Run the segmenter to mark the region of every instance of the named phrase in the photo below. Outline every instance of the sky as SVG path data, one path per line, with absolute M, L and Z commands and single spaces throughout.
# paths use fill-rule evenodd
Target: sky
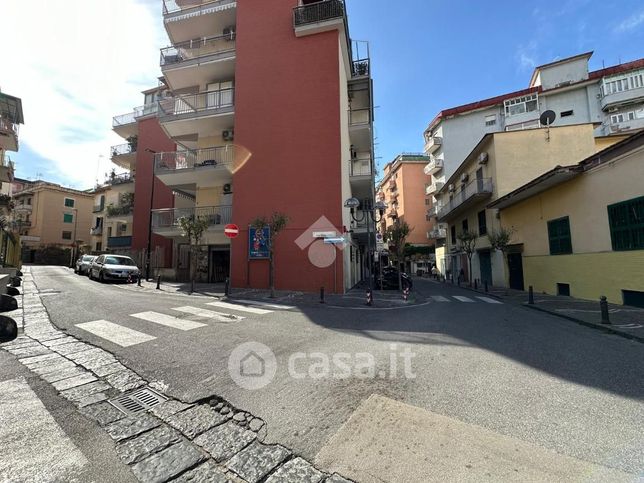
M 470 0 L 347 0 L 351 37 L 369 41 L 374 89 L 377 161 L 381 167 L 401 152 L 422 152 L 424 129 L 440 110 L 527 87 L 534 66 L 588 51 L 595 51 L 590 61 L 591 71 L 644 57 L 644 3 L 640 0 L 568 0 L 528 2 L 509 0 L 478 1 Z M 16 176 L 29 179 L 41 178 L 79 189 L 90 188 L 112 168 L 108 147 L 126 142 L 111 131 L 112 116 L 129 112 L 143 103 L 140 91 L 154 86 L 159 75 L 159 49 L 169 43 L 162 24 L 160 0 L 0 0 L 2 60 L 0 67 L 0 88 L 6 93 L 22 98 L 25 122 L 20 131 L 20 152 L 9 154 L 16 164 Z

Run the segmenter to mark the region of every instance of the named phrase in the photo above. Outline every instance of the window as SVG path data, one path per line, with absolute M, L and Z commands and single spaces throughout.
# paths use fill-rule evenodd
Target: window
M 63 219 L 64 217 L 63 222 L 66 223 L 72 223 L 73 221 L 73 214 L 69 213 L 65 213 Z
M 478 213 L 478 224 L 479 236 L 482 236 L 487 234 L 486 220 L 486 212 L 487 211 L 483 210 Z
M 465 218 L 462 222 L 462 230 L 463 232 L 467 232 L 468 230 L 468 220 L 466 219 Z
M 433 217 L 427 214 L 425 215 L 426 217 L 426 221 L 431 221 L 432 218 Z
M 32 198 L 27 198 L 27 205 L 31 205 L 32 203 Z
M 602 88 L 603 95 L 608 95 L 632 89 L 636 89 L 644 86 L 644 76 L 641 71 L 622 78 L 612 80 L 610 79 L 605 79 Z
M 572 253 L 571 235 L 570 230 L 569 217 L 565 217 L 549 221 L 548 222 L 548 232 L 550 252 L 551 255 L 566 254 Z
M 520 97 L 504 101 L 505 111 L 506 116 L 511 116 L 521 114 L 527 112 L 532 112 L 538 110 L 538 98 L 536 93 L 529 95 Z
M 496 123 L 496 115 L 489 115 L 485 116 L 485 126 L 494 126 Z
M 428 206 L 429 206 L 431 202 L 429 198 L 426 198 L 425 201 L 425 205 Z
M 607 206 L 611 239 L 612 249 L 616 251 L 644 249 L 644 197 L 641 197 Z
M 564 111 L 560 112 L 560 117 L 566 117 L 573 116 L 574 114 L 574 110 L 566 110 L 568 111 Z
M 75 200 L 70 198 L 65 198 L 64 201 L 64 206 L 73 208 L 75 204 Z
M 570 285 L 566 283 L 557 283 L 557 295 L 560 296 L 570 296 Z
M 456 236 L 456 227 L 455 225 L 451 225 L 450 227 L 450 231 L 451 239 L 453 245 L 456 245 L 457 241 Z
M 72 238 L 72 232 L 70 231 L 63 231 L 62 234 L 62 239 L 65 240 L 71 240 Z

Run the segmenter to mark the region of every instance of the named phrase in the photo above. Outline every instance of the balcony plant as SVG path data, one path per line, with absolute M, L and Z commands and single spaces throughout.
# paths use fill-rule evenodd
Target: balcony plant
M 277 235 L 288 225 L 289 219 L 288 215 L 280 212 L 274 212 L 269 218 L 265 216 L 261 216 L 252 221 L 250 225 L 257 230 L 261 230 L 268 226 L 270 230 L 270 236 L 267 243 L 269 252 L 269 277 L 270 297 L 275 299 L 274 276 L 274 245 Z
M 130 153 L 136 152 L 138 145 L 138 136 L 134 135 L 127 138 L 126 139 L 127 142 L 130 148 Z

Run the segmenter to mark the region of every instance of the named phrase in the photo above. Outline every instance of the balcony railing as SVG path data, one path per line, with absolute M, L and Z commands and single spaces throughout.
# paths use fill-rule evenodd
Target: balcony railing
M 444 163 L 443 164 L 443 159 L 439 158 L 436 158 L 432 156 L 430 161 L 424 168 L 424 173 L 429 176 L 438 172 L 443 169 Z
M 232 167 L 235 150 L 234 145 L 221 146 L 190 151 L 168 152 L 159 153 L 155 154 L 155 172 L 169 171 L 209 166 Z
M 434 205 L 430 207 L 427 211 L 427 215 L 431 217 L 436 217 L 438 214 L 441 208 L 441 205 L 435 204 Z
M 19 132 L 19 125 L 14 123 L 9 119 L 0 117 L 0 131 L 17 136 Z
M 114 236 L 112 237 L 108 237 L 107 244 L 108 247 L 112 248 L 112 247 L 116 248 L 123 247 L 130 247 L 132 242 L 132 236 Z
M 103 226 L 99 226 L 90 229 L 90 234 L 93 236 L 98 236 L 102 235 L 103 231 Z
M 152 103 L 137 107 L 131 112 L 113 117 L 113 121 L 112 124 L 113 128 L 130 124 L 134 123 L 138 118 L 150 115 L 156 114 L 158 107 L 158 103 Z
M 197 7 L 206 6 L 211 6 L 215 7 L 219 4 L 231 3 L 230 0 L 163 0 L 163 14 L 165 15 L 190 9 Z
M 112 176 L 111 175 L 107 181 L 107 183 L 114 186 L 115 185 L 124 184 L 132 182 L 134 182 L 134 176 L 130 173 L 123 173 L 121 174 Z
M 126 143 L 125 144 L 115 145 L 110 148 L 111 156 L 112 157 L 129 154 L 136 152 L 136 144 Z
M 210 111 L 215 111 L 234 107 L 234 88 L 228 88 L 195 94 L 177 96 L 173 98 L 168 98 L 159 100 L 159 114 L 160 118 L 168 120 L 172 117 L 188 118 L 194 115 Z
M 161 54 L 160 65 L 163 66 L 173 65 L 216 54 L 235 51 L 235 35 L 233 31 L 230 34 L 226 35 L 187 41 L 168 47 L 161 49 Z
M 478 178 L 480 179 L 475 179 L 463 187 L 453 195 L 452 199 L 445 203 L 438 213 L 439 220 L 443 219 L 453 211 L 471 200 L 478 198 L 487 197 L 491 195 L 493 191 L 493 183 L 491 178 Z
M 98 204 L 100 205 L 94 205 L 93 208 L 93 213 L 98 213 L 103 211 L 105 207 L 103 204 Z
M 123 216 L 127 216 L 132 214 L 133 206 L 131 205 L 107 205 L 107 217 Z
M 358 158 L 356 159 L 352 159 L 349 163 L 349 169 L 351 177 L 358 176 L 370 176 L 372 173 L 371 166 L 371 162 L 370 158 Z
M 223 225 L 231 222 L 232 218 L 232 206 L 228 205 L 212 206 L 186 208 L 162 209 L 152 210 L 152 224 L 153 228 L 180 229 L 180 224 L 179 220 L 182 218 L 195 218 L 204 219 L 208 221 L 209 226 L 220 226 L 223 230 Z
M 428 195 L 432 195 L 436 193 L 438 191 L 444 186 L 444 182 L 434 180 L 434 181 L 426 186 L 425 194 Z
M 368 125 L 371 121 L 371 108 L 364 108 L 362 109 L 351 109 L 349 112 L 349 123 L 351 126 L 362 125 Z
M 427 238 L 430 239 L 442 239 L 446 238 L 447 232 L 448 231 L 444 228 L 435 228 L 427 232 Z
M 442 137 L 436 136 L 432 136 L 428 138 L 427 138 L 425 146 L 425 153 L 430 154 L 437 150 L 442 144 Z
M 17 204 L 14 206 L 14 210 L 17 211 L 22 211 L 31 212 L 32 210 L 32 205 L 28 204 Z
M 323 0 L 312 4 L 295 7 L 293 11 L 293 21 L 295 27 L 331 20 L 338 18 L 344 18 L 345 12 L 344 0 Z
M 355 77 L 370 76 L 370 59 L 360 59 L 352 61 L 352 76 Z

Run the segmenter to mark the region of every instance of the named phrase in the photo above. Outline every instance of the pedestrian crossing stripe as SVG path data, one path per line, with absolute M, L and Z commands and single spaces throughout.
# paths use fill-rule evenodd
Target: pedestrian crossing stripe
M 492 304 L 504 304 L 500 301 L 489 297 L 480 296 L 476 296 L 477 299 L 484 302 Z M 431 295 L 431 299 L 436 302 L 448 302 L 446 303 L 453 302 L 448 297 L 439 295 Z M 477 301 L 468 297 L 462 296 L 450 296 L 458 301 L 466 303 L 473 303 Z
M 501 301 L 488 297 L 479 296 L 475 297 L 485 302 L 495 304 L 502 304 L 502 302 Z
M 474 303 L 474 300 L 464 296 L 452 296 L 456 299 L 462 302 L 470 303 Z
M 151 311 L 134 314 L 130 314 L 130 316 L 161 325 L 185 331 L 206 326 L 206 324 L 179 318 L 173 316 Z
M 297 308 L 293 306 L 284 305 L 280 304 L 275 304 L 268 302 L 254 300 L 236 299 L 235 298 L 235 302 L 241 303 L 243 304 L 255 306 L 262 307 L 269 309 L 282 310 L 291 310 Z
M 76 324 L 76 327 L 102 338 L 122 347 L 128 347 L 152 340 L 156 339 L 156 337 L 104 320 L 98 320 L 79 324 Z
M 250 307 L 224 302 L 211 302 L 206 304 L 212 306 L 225 309 L 246 312 L 261 315 L 271 313 L 274 311 L 259 308 L 255 307 Z
M 180 307 L 172 308 L 172 310 L 202 317 L 213 319 L 218 321 L 223 322 L 239 321 L 244 319 L 244 317 L 232 314 L 223 313 L 200 308 L 196 307 L 189 306 Z
M 450 302 L 450 300 L 443 296 L 438 295 L 434 296 L 431 296 L 431 297 L 434 301 L 441 302 Z

